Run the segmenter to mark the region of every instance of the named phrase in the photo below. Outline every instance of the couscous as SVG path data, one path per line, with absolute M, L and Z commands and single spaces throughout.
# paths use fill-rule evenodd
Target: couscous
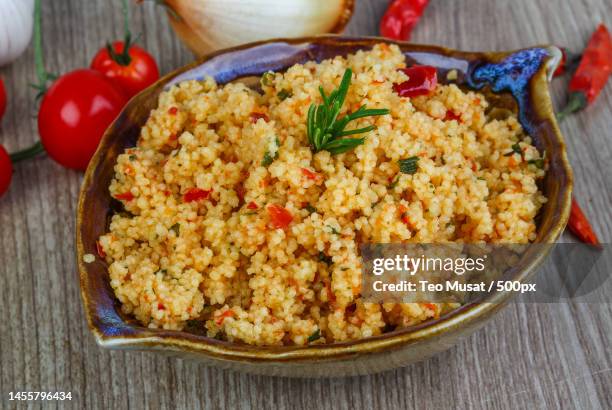
M 211 79 L 182 82 L 162 93 L 136 144 L 118 157 L 110 192 L 126 209 L 113 216 L 107 233 L 99 238 L 99 254 L 109 265 L 110 282 L 124 312 L 151 328 L 179 329 L 198 327 L 209 336 L 233 342 L 261 345 L 299 345 L 336 342 L 367 337 L 434 318 L 455 307 L 449 304 L 417 303 L 365 303 L 361 297 L 361 268 L 359 243 L 415 242 L 420 243 L 455 242 L 526 243 L 536 238 L 535 215 L 546 200 L 536 183 L 544 174 L 545 162 L 514 116 L 502 119 L 487 118 L 488 100 L 480 93 L 463 90 L 453 84 L 436 84 L 428 95 L 401 98 L 394 85 L 408 82 L 405 58 L 397 47 L 381 44 L 366 52 L 293 66 L 282 73 L 265 73 L 258 91 L 238 82 L 220 86 Z M 365 106 L 378 111 L 350 122 L 345 130 L 366 129 L 347 138 L 364 138 L 339 153 L 328 142 L 313 150 L 309 110 L 325 103 L 319 87 L 330 97 L 348 71 L 351 82 L 337 120 Z

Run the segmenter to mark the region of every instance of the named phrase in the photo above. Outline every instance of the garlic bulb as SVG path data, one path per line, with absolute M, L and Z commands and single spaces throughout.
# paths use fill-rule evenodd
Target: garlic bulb
M 0 66 L 4 65 L 13 61 L 22 54 L 27 47 L 32 37 L 33 13 L 34 0 L 0 0 Z
M 299 37 L 331 32 L 340 33 L 351 17 L 354 6 L 354 0 L 165 0 L 165 4 L 173 11 L 168 13 L 171 24 L 179 36 L 194 53 L 201 55 L 214 50 L 254 41 L 280 37 Z

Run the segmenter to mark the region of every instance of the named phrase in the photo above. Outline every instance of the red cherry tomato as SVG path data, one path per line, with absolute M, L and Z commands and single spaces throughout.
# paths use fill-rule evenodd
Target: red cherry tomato
M 276 229 L 284 229 L 289 226 L 293 219 L 292 214 L 288 210 L 281 206 L 275 204 L 271 204 L 267 206 L 267 210 L 272 224 Z
M 45 94 L 40 105 L 38 120 L 38 125 L 41 141 L 48 154 L 56 161 L 65 167 L 81 170 L 85 170 L 98 145 L 103 134 L 107 128 L 117 116 L 126 102 L 126 98 L 116 87 L 113 83 L 97 71 L 86 69 L 79 69 L 61 76 L 49 89 Z
M 4 85 L 2 78 L 0 78 L 0 120 L 1 120 L 4 114 L 6 107 L 6 102 L 7 104 L 6 97 L 6 93 Z
M 8 190 L 11 180 L 13 171 L 12 164 L 11 160 L 5 148 L 0 144 L 0 197 Z
M 113 56 L 109 51 L 108 47 L 100 49 L 91 62 L 91 68 L 100 72 L 115 82 L 129 98 L 146 88 L 153 83 L 159 78 L 159 71 L 156 63 L 152 56 L 145 50 L 137 46 L 130 46 L 127 55 L 124 51 L 124 41 L 117 41 L 112 44 L 113 50 Z

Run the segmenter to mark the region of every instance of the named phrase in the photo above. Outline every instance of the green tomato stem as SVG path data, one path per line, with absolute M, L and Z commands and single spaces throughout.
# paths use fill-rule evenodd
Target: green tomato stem
M 10 154 L 10 158 L 13 163 L 17 163 L 17 162 L 35 157 L 40 154 L 46 152 L 41 142 L 39 141 L 27 148 Z
M 560 123 L 569 115 L 583 109 L 587 106 L 587 100 L 585 94 L 581 92 L 574 92 L 570 94 L 567 104 L 561 111 L 557 113 L 557 119 Z

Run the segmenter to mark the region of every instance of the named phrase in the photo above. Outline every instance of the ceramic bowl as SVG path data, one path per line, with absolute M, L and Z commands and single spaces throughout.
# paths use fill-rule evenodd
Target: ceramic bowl
M 172 84 L 185 80 L 213 76 L 220 84 L 246 77 L 258 76 L 269 70 L 278 71 L 309 60 L 321 60 L 370 48 L 378 42 L 394 43 L 380 38 L 348 38 L 325 36 L 313 38 L 274 40 L 246 45 L 214 53 L 167 75 L 131 100 L 105 134 L 86 172 L 79 199 L 76 239 L 81 291 L 88 324 L 98 344 L 106 348 L 148 350 L 194 358 L 209 365 L 260 374 L 305 377 L 333 376 L 366 374 L 407 365 L 449 348 L 461 337 L 468 335 L 484 324 L 508 301 L 510 293 L 498 293 L 479 303 L 468 304 L 438 319 L 371 338 L 334 344 L 299 347 L 263 347 L 235 344 L 185 332 L 146 328 L 120 312 L 120 306 L 110 286 L 106 263 L 100 260 L 87 264 L 82 261 L 85 254 L 96 254 L 96 239 L 106 232 L 114 204 L 108 190 L 117 156 L 126 148 L 135 145 L 140 129 L 157 103 L 159 93 Z M 479 89 L 486 94 L 496 108 L 514 111 L 540 151 L 546 150 L 550 166 L 541 187 L 548 199 L 538 218 L 537 242 L 553 244 L 564 229 L 569 214 L 572 184 L 572 174 L 566 155 L 565 145 L 555 118 L 548 89 L 548 80 L 560 57 L 560 51 L 553 47 L 538 47 L 508 52 L 481 53 L 456 51 L 433 46 L 393 43 L 398 45 L 406 56 L 408 64 L 422 64 L 436 66 L 442 83 L 452 69 L 457 73 L 455 82 L 465 87 Z M 515 279 L 521 281 L 528 279 L 547 256 L 540 246 L 540 251 L 525 255 L 515 270 Z

